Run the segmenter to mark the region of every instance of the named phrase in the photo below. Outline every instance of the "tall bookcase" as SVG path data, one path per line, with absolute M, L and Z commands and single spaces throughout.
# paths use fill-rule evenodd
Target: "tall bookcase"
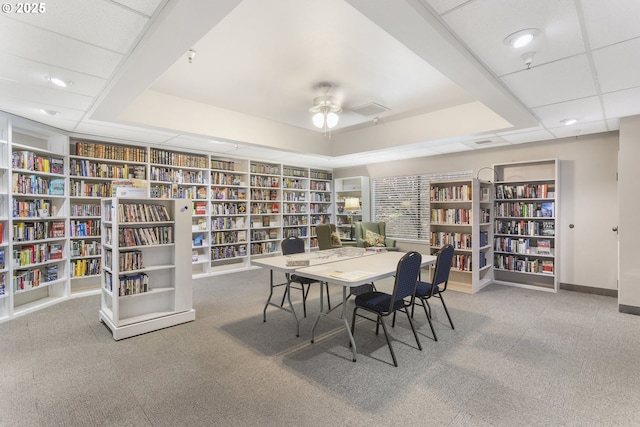
M 210 265 L 211 271 L 215 273 L 228 271 L 234 269 L 248 267 L 248 237 L 249 231 L 248 184 L 249 180 L 248 161 L 245 160 L 211 157 L 211 199 L 210 203 L 211 217 L 211 248 Z
M 11 148 L 11 191 L 12 195 L 11 218 L 12 288 L 13 297 L 12 304 L 13 314 L 18 315 L 55 303 L 69 296 L 69 283 L 68 262 L 69 252 L 67 231 L 69 227 L 69 216 L 67 196 L 68 186 L 66 158 L 68 151 L 68 139 L 59 135 L 40 135 L 25 131 L 24 133 L 14 131 L 12 135 Z
M 0 258 L 0 321 L 10 317 L 12 310 L 12 292 L 11 279 L 9 270 L 10 260 L 8 257 L 11 253 L 9 244 L 10 234 L 9 212 L 8 212 L 11 196 L 8 185 L 10 173 L 9 166 L 9 140 L 11 133 L 11 124 L 7 118 L 0 117 Z
M 251 255 L 258 255 L 275 254 L 281 252 L 280 243 L 282 236 L 282 230 L 281 225 L 282 217 L 280 208 L 282 203 L 281 173 L 282 169 L 280 164 L 250 161 L 250 212 L 251 232 L 250 239 Z
M 135 179 L 145 180 L 147 176 L 147 148 L 113 144 L 76 138 L 71 138 L 70 143 L 69 167 L 70 228 L 70 292 L 75 295 L 98 292 L 100 288 L 101 266 L 101 249 L 100 202 L 101 198 L 112 196 L 113 185 Z
M 452 244 L 455 251 L 448 286 L 456 290 L 469 293 L 475 293 L 493 281 L 492 268 L 493 255 L 492 250 L 492 184 L 476 179 L 443 181 L 431 181 L 430 196 L 431 219 L 430 223 L 431 243 L 431 251 L 433 255 L 446 244 Z
M 168 200 L 146 198 L 140 199 L 115 197 L 101 200 L 102 223 L 103 267 L 102 278 L 100 320 L 108 326 L 116 340 L 195 320 L 195 311 L 192 306 L 191 259 L 190 254 L 191 200 L 172 199 Z
M 309 169 L 300 167 L 283 165 L 282 190 L 282 217 L 283 239 L 294 236 L 305 240 L 305 247 L 310 248 L 309 215 L 308 211 L 309 203 L 309 188 L 310 184 Z
M 548 291 L 557 292 L 559 286 L 558 257 L 560 252 L 559 201 L 559 162 L 556 158 L 543 160 L 497 164 L 493 166 L 497 177 L 495 185 L 495 219 L 494 223 L 495 279 L 497 283 Z
M 319 224 L 327 224 L 333 222 L 333 199 L 332 195 L 333 181 L 333 177 L 332 172 L 322 170 L 310 169 L 310 202 L 309 206 L 310 244 L 311 248 L 318 248 L 315 226 Z
M 336 211 L 336 228 L 342 240 L 355 240 L 355 229 L 353 224 L 363 221 L 367 222 L 371 219 L 370 212 L 371 208 L 369 178 L 360 176 L 361 177 L 336 178 L 334 183 L 335 189 Z M 345 203 L 349 198 L 353 199 L 357 199 L 360 209 L 356 210 L 349 210 Z

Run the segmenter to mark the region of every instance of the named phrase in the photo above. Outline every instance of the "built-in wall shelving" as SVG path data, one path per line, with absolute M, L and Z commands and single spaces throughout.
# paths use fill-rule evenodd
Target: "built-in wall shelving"
M 153 146 L 143 146 L 116 140 L 97 141 L 77 134 L 68 135 L 59 130 L 10 115 L 0 116 L 0 321 L 73 297 L 100 293 L 104 269 L 104 248 L 100 231 L 104 230 L 102 200 L 113 197 L 164 200 L 182 200 L 190 216 L 189 248 L 179 253 L 188 261 L 192 278 L 202 278 L 250 268 L 250 258 L 281 254 L 280 241 L 287 236 L 299 236 L 305 240 L 307 247 L 316 247 L 314 224 L 333 221 L 332 172 L 291 165 L 199 153 L 180 152 Z M 12 163 L 15 154 L 17 163 L 23 154 L 28 159 L 36 159 L 31 167 Z

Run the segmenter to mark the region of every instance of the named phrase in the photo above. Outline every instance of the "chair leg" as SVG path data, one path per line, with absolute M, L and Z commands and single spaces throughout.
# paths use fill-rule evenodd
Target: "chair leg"
M 444 308 L 452 329 L 455 329 L 450 316 L 447 308 L 445 302 L 441 293 L 439 293 L 438 296 L 440 299 Z
M 386 340 L 390 350 L 392 356 L 393 362 L 395 367 L 398 367 L 398 365 L 394 351 L 390 341 L 387 329 L 383 319 L 383 317 L 378 314 L 378 319 L 377 323 L 382 325 Z
M 419 350 L 422 351 L 422 347 L 418 335 L 416 331 L 413 323 L 408 311 L 406 307 L 405 308 L 403 311 L 406 313 L 408 319 L 415 338 L 418 346 Z
M 351 326 L 351 334 L 355 342 L 355 326 L 356 314 L 358 307 L 356 306 L 353 311 Z M 349 342 L 349 347 L 351 348 L 352 346 L 351 339 Z
M 305 318 L 307 317 L 306 306 L 306 300 L 309 292 L 310 286 L 311 285 L 307 285 L 306 290 L 305 292 L 305 285 L 303 284 L 301 284 L 302 295 L 303 299 L 303 313 Z
M 431 329 L 433 335 L 434 341 L 438 341 L 436 333 L 433 326 L 430 314 L 430 309 L 428 313 L 427 309 L 428 303 L 426 299 L 420 298 L 423 307 L 425 312 L 425 314 Z

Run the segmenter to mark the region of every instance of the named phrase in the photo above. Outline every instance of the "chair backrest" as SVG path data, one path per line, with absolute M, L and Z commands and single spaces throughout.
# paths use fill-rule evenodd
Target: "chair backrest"
M 295 236 L 291 236 L 283 240 L 281 244 L 282 251 L 283 255 L 287 255 L 292 254 L 301 253 L 305 252 L 305 246 L 303 240 Z
M 356 238 L 364 240 L 366 236 L 366 231 L 369 230 L 376 233 L 386 237 L 386 222 L 357 222 L 356 225 Z
M 318 244 L 319 250 L 324 250 L 333 248 L 331 236 L 332 232 L 336 231 L 335 224 L 320 224 L 316 226 L 316 233 Z
M 453 259 L 454 253 L 454 247 L 449 244 L 441 248 L 437 255 L 437 260 L 432 282 L 432 294 L 436 287 L 437 286 L 442 285 L 441 292 L 445 291 L 446 289 Z
M 394 287 L 390 304 L 389 311 L 393 311 L 393 307 L 397 301 L 402 300 L 408 297 L 413 297 L 417 284 L 422 258 L 421 254 L 415 251 L 410 251 L 403 256 L 398 263 L 395 278 Z

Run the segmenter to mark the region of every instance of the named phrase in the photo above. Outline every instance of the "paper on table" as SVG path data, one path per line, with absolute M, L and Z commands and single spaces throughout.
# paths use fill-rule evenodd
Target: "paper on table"
M 353 271 L 347 272 L 339 271 L 335 271 L 328 274 L 332 277 L 340 278 L 341 279 L 350 281 L 354 281 L 366 278 L 374 274 L 369 272 L 363 271 Z

